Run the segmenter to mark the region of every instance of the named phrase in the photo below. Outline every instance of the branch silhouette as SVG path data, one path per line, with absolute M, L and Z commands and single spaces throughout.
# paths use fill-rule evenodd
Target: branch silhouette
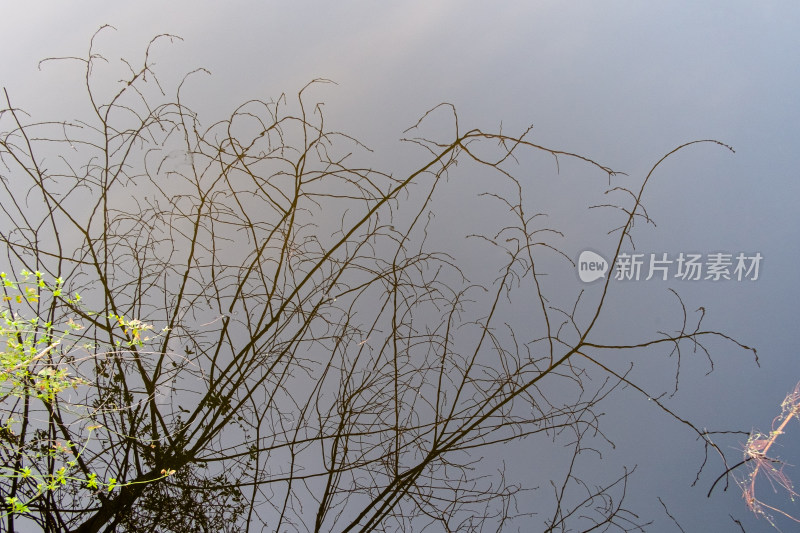
M 76 442 L 85 424 L 99 427 L 81 457 L 83 471 L 111 473 L 131 484 L 106 492 L 79 487 L 41 492 L 19 476 L 1 483 L 3 496 L 31 502 L 27 515 L 10 514 L 1 527 L 11 532 L 21 519 L 32 521 L 46 531 L 362 531 L 432 527 L 453 532 L 540 522 L 541 529 L 642 531 L 648 524 L 624 505 L 635 466 L 599 482 L 581 474 L 587 457 L 614 443 L 600 428 L 601 406 L 622 387 L 632 387 L 690 430 L 728 462 L 710 432 L 676 412 L 604 358 L 606 353 L 631 354 L 663 346 L 666 353 L 699 350 L 711 360 L 711 342 L 752 350 L 723 333 L 689 325 L 682 299 L 676 333 L 645 333 L 636 341 L 601 342 L 598 325 L 613 285 L 609 276 L 597 292 L 570 297 L 552 276 L 574 266 L 562 232 L 531 206 L 535 187 L 519 177 L 530 154 L 552 156 L 558 173 L 567 159 L 608 184 L 612 207 L 612 265 L 633 234 L 635 219 L 650 220 L 642 204 L 643 191 L 659 164 L 675 153 L 701 141 L 683 144 L 656 163 L 635 194 L 615 181 L 625 175 L 583 155 L 534 143 L 529 128 L 517 136 L 477 129 L 460 130 L 455 106 L 444 103 L 428 111 L 406 132 L 420 157 L 413 170 L 399 176 L 358 162 L 368 148 L 350 135 L 329 128 L 312 92 L 330 80 L 314 80 L 292 97 L 247 101 L 208 127 L 181 95 L 204 69 L 196 69 L 170 86 L 152 66 L 156 45 L 175 36 L 158 36 L 148 45 L 141 68 L 124 60 L 120 73 L 95 50 L 100 28 L 84 58 L 73 57 L 85 71 L 85 89 L 93 116 L 67 121 L 31 122 L 7 94 L 0 116 L 0 158 L 4 163 L 1 236 L 9 269 L 26 268 L 67 280 L 70 293 L 80 292 L 82 300 L 41 300 L 29 311 L 54 323 L 80 319 L 89 356 L 99 344 L 115 346 L 133 340 L 110 316 L 136 317 L 164 332 L 149 347 L 133 346 L 69 363 L 88 383 L 77 400 L 40 404 L 30 399 L 3 406 L 4 419 L 27 420 L 14 434 L 31 449 L 57 439 Z M 477 280 L 456 250 L 446 250 L 439 236 L 448 214 L 439 206 L 463 168 L 487 175 L 487 193 L 478 195 L 487 229 L 459 236 L 491 268 Z M 486 468 L 486 456 L 523 439 L 567 450 L 564 476 L 552 481 L 547 511 L 539 515 L 522 505 L 537 484 L 522 485 L 505 463 Z M 2 461 L 7 471 L 19 472 L 20 455 L 4 447 Z M 25 451 L 25 461 L 48 461 Z M 451 135 L 436 128 L 443 116 Z M 46 357 L 65 357 L 55 346 Z

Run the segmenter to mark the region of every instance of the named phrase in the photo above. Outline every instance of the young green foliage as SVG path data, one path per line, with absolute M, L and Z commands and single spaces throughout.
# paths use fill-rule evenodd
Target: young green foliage
M 58 397 L 63 391 L 91 385 L 89 381 L 73 374 L 69 366 L 77 351 L 92 346 L 81 344 L 80 332 L 85 328 L 70 318 L 64 324 L 57 326 L 39 316 L 26 317 L 24 311 L 38 310 L 41 314 L 47 310 L 39 304 L 58 305 L 59 300 L 75 306 L 81 297 L 76 293 L 72 299 L 63 297 L 63 279 L 59 278 L 48 284 L 41 273 L 22 270 L 17 281 L 13 280 L 4 272 L 0 273 L 3 290 L 2 307 L 0 311 L 0 401 L 11 402 L 15 398 L 28 401 L 32 398 L 51 406 L 60 399 L 62 408 L 73 407 Z M 94 431 L 103 427 L 95 424 L 86 426 L 87 436 L 81 447 L 70 441 L 40 439 L 23 445 L 15 427 L 32 421 L 8 416 L 0 426 L 0 451 L 6 460 L 0 467 L 0 478 L 11 487 L 21 483 L 35 487 L 31 497 L 24 498 L 14 495 L 5 497 L 5 509 L 0 512 L 0 518 L 13 514 L 30 513 L 30 504 L 48 491 L 55 491 L 69 485 L 79 490 L 110 492 L 131 484 L 110 476 L 107 482 L 100 481 L 96 472 L 80 472 L 79 461 L 91 439 Z M 146 334 L 153 327 L 139 320 L 109 314 L 108 318 L 117 323 L 127 341 L 116 341 L 116 349 L 141 347 L 152 338 Z M 172 474 L 175 470 L 164 470 L 156 481 Z M 5 408 L 6 413 L 14 412 Z

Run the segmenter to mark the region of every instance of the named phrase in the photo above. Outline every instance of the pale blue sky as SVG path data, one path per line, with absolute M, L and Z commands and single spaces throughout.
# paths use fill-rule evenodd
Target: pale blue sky
M 36 70 L 39 58 L 85 54 L 90 35 L 105 22 L 119 30 L 102 34 L 97 46 L 111 61 L 122 55 L 138 59 L 150 37 L 163 31 L 184 37 L 183 43 L 159 45 L 156 63 L 170 73 L 205 66 L 213 76 L 196 80 L 187 95 L 211 124 L 244 100 L 294 93 L 314 77 L 330 78 L 339 84 L 315 90 L 316 97 L 326 102 L 327 121 L 375 148 L 374 162 L 388 169 L 408 169 L 410 151 L 396 142 L 424 111 L 444 100 L 457 106 L 463 127 L 502 128 L 510 133 L 534 124 L 533 140 L 546 146 L 580 153 L 631 176 L 625 183 L 634 187 L 663 154 L 688 140 L 713 138 L 735 147 L 736 155 L 716 146 L 693 147 L 662 166 L 644 199 L 659 227 L 643 227 L 636 245 L 646 252 L 759 252 L 765 257 L 759 282 L 628 284 L 615 294 L 621 324 L 607 324 L 609 334 L 663 323 L 659 305 L 669 306 L 668 286 L 709 311 L 707 322 L 758 348 L 763 366 L 758 370 L 742 352 L 718 352 L 716 373 L 704 378 L 702 363 L 686 371 L 686 386 L 674 405 L 702 425 L 767 430 L 782 398 L 800 378 L 800 355 L 796 352 L 799 246 L 797 199 L 800 192 L 800 8 L 796 2 L 484 2 L 451 0 L 384 3 L 363 1 L 321 2 L 66 2 L 6 3 L 0 26 L 0 81 L 17 105 L 43 118 L 66 118 L 80 107 L 79 78 L 65 63 Z M 735 531 L 729 512 L 747 523 L 748 531 L 765 530 L 766 523 L 751 520 L 735 487 L 707 501 L 705 494 L 718 469 L 690 489 L 700 450 L 684 430 L 646 405 L 619 403 L 621 410 L 608 416 L 621 444 L 612 460 L 640 464 L 631 498 L 657 521 L 653 531 L 675 531 L 654 497 L 662 495 L 686 530 Z M 570 166 L 562 174 L 566 189 L 552 190 L 548 210 L 567 230 L 567 247 L 599 249 L 595 235 L 573 211 Z M 442 201 L 454 226 L 475 222 L 474 213 L 458 213 L 458 200 Z M 464 193 L 489 188 L 476 176 L 465 175 Z M 787 434 L 785 454 L 800 446 L 800 427 Z M 597 188 L 578 200 L 587 204 L 604 186 L 602 175 Z M 586 186 L 574 185 L 577 196 Z

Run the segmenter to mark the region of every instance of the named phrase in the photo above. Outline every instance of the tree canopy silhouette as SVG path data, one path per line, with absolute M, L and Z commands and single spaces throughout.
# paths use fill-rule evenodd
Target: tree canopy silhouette
M 600 479 L 585 479 L 580 469 L 585 454 L 607 444 L 597 409 L 622 385 L 639 391 L 726 461 L 712 437 L 607 361 L 608 354 L 660 349 L 667 355 L 706 351 L 707 343 L 721 341 L 749 350 L 725 334 L 702 328 L 703 312 L 691 315 L 680 300 L 673 333 L 638 334 L 610 343 L 595 333 L 614 285 L 611 275 L 570 301 L 564 301 L 563 272 L 575 279 L 572 252 L 565 248 L 564 232 L 549 226 L 529 198 L 536 188 L 519 176 L 529 153 L 578 162 L 591 179 L 609 183 L 597 206 L 613 207 L 611 263 L 631 237 L 635 221 L 650 221 L 641 201 L 649 175 L 635 191 L 618 184 L 616 172 L 588 157 L 535 144 L 530 130 L 517 134 L 462 128 L 454 107 L 444 103 L 427 112 L 406 134 L 420 159 L 412 171 L 400 175 L 360 163 L 369 149 L 357 139 L 329 127 L 308 89 L 327 80 L 315 80 L 295 97 L 245 101 L 225 119 L 206 126 L 181 95 L 205 70 L 192 71 L 171 90 L 151 65 L 155 45 L 175 37 L 162 34 L 149 43 L 141 66 L 123 61 L 125 77 L 112 84 L 93 37 L 87 57 L 62 58 L 82 65 L 91 115 L 72 120 L 41 121 L 30 118 L 7 92 L 0 118 L 2 217 L 0 232 L 9 272 L 38 271 L 45 285 L 62 278 L 66 295 L 7 302 L 11 312 L 55 325 L 80 324 L 77 343 L 56 347 L 30 364 L 31 376 L 43 367 L 66 368 L 87 383 L 64 395 L 7 394 L 3 400 L 2 495 L 27 505 L 27 513 L 7 512 L 1 529 L 9 531 L 30 520 L 46 531 L 332 531 L 415 530 L 470 531 L 533 523 L 546 530 L 642 530 L 647 523 L 624 505 L 631 469 Z M 491 219 L 483 233 L 466 235 L 448 226 L 449 239 L 486 261 L 479 278 L 436 237 L 449 222 L 439 206 L 440 189 L 458 186 L 459 166 L 491 177 L 479 216 Z M 569 456 L 559 479 L 529 479 L 527 485 L 486 458 L 521 438 L 538 447 L 568 446 Z M 68 483 L 44 488 L 22 468 L 53 474 L 64 456 L 72 458 Z M 550 483 L 537 492 L 548 513 L 519 504 L 528 491 Z M 422 134 L 430 120 L 446 121 L 452 133 Z M 106 484 L 88 484 L 92 473 Z

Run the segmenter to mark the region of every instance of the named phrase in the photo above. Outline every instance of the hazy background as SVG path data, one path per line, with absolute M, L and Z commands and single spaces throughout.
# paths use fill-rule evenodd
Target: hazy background
M 247 99 L 293 94 L 314 78 L 329 78 L 338 84 L 315 90 L 315 98 L 326 101 L 327 123 L 366 142 L 374 151 L 374 164 L 399 173 L 415 164 L 397 140 L 427 109 L 445 100 L 457 106 L 463 130 L 475 127 L 518 133 L 533 123 L 533 142 L 585 155 L 630 176 L 624 183 L 634 188 L 662 155 L 688 140 L 714 138 L 734 147 L 736 154 L 712 145 L 692 147 L 662 165 L 645 195 L 646 207 L 659 226 L 639 226 L 637 249 L 644 252 L 760 252 L 764 257 L 758 282 L 628 282 L 615 291 L 606 332 L 633 341 L 639 327 L 648 333 L 674 323 L 678 309 L 668 287 L 681 292 L 691 312 L 702 304 L 708 311 L 706 325 L 726 332 L 760 351 L 760 370 L 744 351 L 715 351 L 716 370 L 711 376 L 702 356 L 684 363 L 681 392 L 671 405 L 703 427 L 767 431 L 785 394 L 800 380 L 800 361 L 792 335 L 797 329 L 797 271 L 800 260 L 797 204 L 800 167 L 800 6 L 794 2 L 481 2 L 142 2 L 73 2 L 4 3 L 0 28 L 0 82 L 15 103 L 39 119 L 70 118 L 85 111 L 78 64 L 47 64 L 39 71 L 36 63 L 47 56 L 85 56 L 90 36 L 105 22 L 119 30 L 100 34 L 96 48 L 112 62 L 122 55 L 140 64 L 147 41 L 159 32 L 179 35 L 185 41 L 156 48 L 156 70 L 175 73 L 206 66 L 213 75 L 194 81 L 186 95 L 208 125 Z M 715 461 L 695 488 L 689 488 L 702 458 L 702 448 L 685 429 L 631 393 L 608 405 L 607 429 L 618 445 L 605 464 L 639 464 L 629 490 L 629 505 L 655 521 L 653 531 L 677 531 L 655 498 L 660 494 L 685 530 L 738 531 L 728 514 L 742 520 L 748 531 L 768 530 L 767 523 L 750 518 L 736 486 L 707 500 L 708 487 L 721 470 Z M 599 248 L 596 227 L 582 232 L 581 220 L 558 220 L 558 213 L 580 213 L 568 185 L 543 208 L 568 229 L 567 249 Z M 636 367 L 636 378 L 668 391 L 674 367 L 663 359 Z M 458 201 L 442 199 L 442 215 L 456 227 L 481 221 L 479 216 L 458 209 Z M 776 453 L 800 462 L 800 429 L 794 423 Z M 462 174 L 464 194 L 492 188 L 467 172 Z M 549 481 L 531 469 L 529 483 L 546 488 Z M 517 448 L 506 464 L 526 464 Z M 583 289 L 576 277 L 567 294 Z M 600 174 L 595 199 L 607 184 Z M 569 164 L 557 178 L 571 180 Z M 591 176 L 584 166 L 574 172 Z

